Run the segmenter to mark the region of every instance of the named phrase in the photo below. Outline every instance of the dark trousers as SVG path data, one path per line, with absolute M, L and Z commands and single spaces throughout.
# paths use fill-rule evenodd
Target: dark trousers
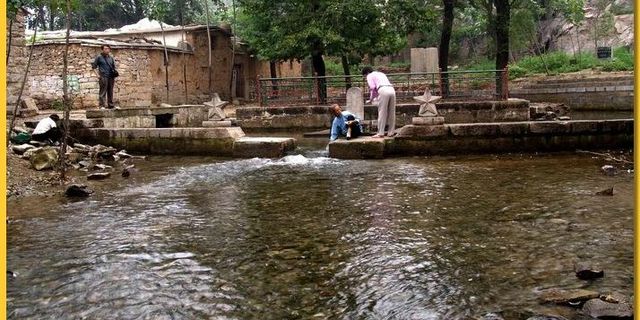
M 114 107 L 113 98 L 113 91 L 115 78 L 103 76 L 101 74 L 99 81 L 99 103 L 100 107 L 105 107 L 105 99 L 107 100 L 106 103 L 109 109 Z
M 54 141 L 52 142 L 60 141 L 62 137 L 62 133 L 60 129 L 56 127 L 49 130 L 41 134 L 33 134 L 32 136 L 32 140 L 44 142 L 46 142 L 49 140 Z
M 351 130 L 351 137 L 349 138 L 355 138 L 359 137 L 362 133 L 360 129 L 361 129 L 360 125 L 357 123 L 352 123 L 351 125 L 347 125 Z M 356 118 L 352 115 L 348 115 L 346 118 L 347 121 L 354 121 L 355 119 Z

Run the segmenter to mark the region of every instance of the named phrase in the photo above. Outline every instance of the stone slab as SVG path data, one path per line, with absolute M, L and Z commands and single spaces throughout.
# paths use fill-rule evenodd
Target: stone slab
M 296 140 L 292 138 L 266 137 L 243 137 L 234 141 L 233 148 L 233 156 L 241 158 L 252 158 L 256 157 L 265 158 L 277 158 L 285 156 L 287 152 L 295 150 L 296 144 Z
M 412 124 L 415 125 L 441 125 L 445 123 L 445 121 L 444 117 L 413 117 L 412 120 Z
M 346 97 L 346 105 L 345 110 L 350 112 L 360 119 L 364 119 L 364 102 L 362 89 L 358 87 L 352 87 L 347 90 Z
M 225 120 L 221 121 L 203 121 L 202 124 L 203 127 L 231 127 L 232 125 L 232 121 L 228 120 Z
M 233 156 L 233 143 L 245 135 L 240 127 L 228 127 L 226 128 L 100 128 L 84 130 L 82 138 L 90 143 L 98 143 L 111 146 L 131 152 L 150 154 L 197 155 Z
M 385 152 L 385 145 L 394 139 L 390 138 L 386 138 L 382 139 L 378 138 L 363 137 L 350 140 L 345 140 L 339 139 L 329 143 L 329 156 L 333 158 L 346 159 L 380 159 L 384 158 Z

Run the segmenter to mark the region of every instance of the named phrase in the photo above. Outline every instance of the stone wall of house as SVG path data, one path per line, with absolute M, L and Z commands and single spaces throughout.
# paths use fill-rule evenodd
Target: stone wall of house
M 7 69 L 7 109 L 13 110 L 21 87 L 28 58 L 28 52 L 25 46 L 25 24 L 26 12 L 22 10 L 19 10 L 11 25 L 11 29 L 7 28 L 7 47 L 10 51 Z M 29 96 L 30 89 L 27 81 L 24 88 L 23 97 Z
M 120 77 L 116 79 L 114 90 L 114 100 L 117 105 L 128 107 L 137 106 L 147 106 L 151 104 L 151 98 L 153 83 L 149 66 L 151 61 L 148 50 L 114 49 L 112 51 Z M 34 49 L 34 54 L 29 79 L 31 90 L 31 97 L 36 100 L 40 108 L 60 107 L 63 96 L 62 88 L 63 84 L 62 74 L 64 45 L 37 45 Z M 70 94 L 73 101 L 73 107 L 77 109 L 98 108 L 98 95 L 99 89 L 98 78 L 94 70 L 92 70 L 91 63 L 100 51 L 99 47 L 71 44 L 69 50 L 68 74 Z

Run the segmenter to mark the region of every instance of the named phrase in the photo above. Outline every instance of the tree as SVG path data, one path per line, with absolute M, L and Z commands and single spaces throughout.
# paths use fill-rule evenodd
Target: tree
M 71 21 L 72 5 L 71 0 L 66 0 L 66 18 L 65 20 L 66 24 L 65 47 L 63 55 L 63 70 L 62 74 L 63 82 L 63 99 L 64 109 L 63 132 L 63 139 L 59 154 L 60 164 L 60 180 L 62 185 L 65 181 L 66 169 L 66 158 L 67 142 L 69 135 L 70 126 L 69 125 L 69 119 L 71 106 L 71 102 L 69 98 L 68 87 L 68 62 L 69 40 L 71 28 Z
M 452 28 L 454 16 L 453 13 L 455 3 L 454 0 L 443 0 L 444 7 L 443 12 L 443 20 L 440 45 L 438 55 L 439 55 L 438 59 L 440 71 L 442 72 L 442 83 L 443 83 L 441 95 L 446 98 L 449 93 L 449 88 L 448 75 L 446 72 L 448 71 L 449 49 Z
M 503 70 L 507 67 L 509 60 L 509 35 L 510 13 L 510 0 L 493 0 L 496 8 L 496 61 L 495 59 L 496 70 Z M 496 77 L 496 87 L 497 91 L 501 96 L 503 93 L 503 83 L 501 77 Z
M 416 28 L 409 22 L 413 20 L 397 13 L 407 7 L 416 8 L 416 6 L 407 6 L 413 1 L 397 0 L 388 1 L 378 0 L 368 0 L 364 1 L 314 0 L 297 1 L 291 0 L 275 2 L 263 0 L 239 0 L 240 7 L 238 23 L 238 29 L 243 38 L 255 49 L 260 57 L 270 60 L 282 61 L 292 59 L 302 60 L 307 57 L 311 57 L 314 74 L 319 77 L 320 97 L 323 103 L 326 96 L 324 81 L 325 67 L 323 56 L 328 55 L 344 57 L 343 69 L 348 69 L 350 57 L 361 57 L 392 53 L 401 48 L 406 40 L 407 29 Z M 407 9 L 406 14 L 411 14 Z

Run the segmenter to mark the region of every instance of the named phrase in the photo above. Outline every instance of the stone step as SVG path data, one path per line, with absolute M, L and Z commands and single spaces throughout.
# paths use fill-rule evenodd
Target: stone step
M 385 145 L 394 139 L 387 137 L 383 138 L 361 137 L 359 138 L 349 140 L 339 139 L 329 143 L 329 156 L 333 158 L 344 159 L 382 159 L 385 155 Z
M 232 121 L 228 120 L 224 120 L 220 121 L 203 121 L 202 124 L 203 127 L 231 127 L 232 125 Z
M 412 124 L 417 125 L 441 125 L 445 123 L 444 117 L 413 117 L 412 120 Z
M 252 158 L 256 157 L 265 158 L 279 158 L 285 156 L 287 152 L 295 150 L 296 144 L 296 140 L 293 138 L 271 137 L 243 137 L 235 140 L 233 147 L 233 156 L 241 158 Z

